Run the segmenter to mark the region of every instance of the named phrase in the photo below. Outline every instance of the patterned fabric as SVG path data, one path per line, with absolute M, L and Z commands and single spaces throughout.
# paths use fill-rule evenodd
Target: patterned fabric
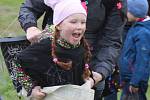
M 55 29 L 54 25 L 47 25 L 45 29 L 44 29 L 42 33 L 43 33 L 40 39 L 40 40 L 44 39 L 48 37 L 50 37 L 50 40 L 53 40 L 54 37 L 53 36 Z M 58 39 L 57 42 L 59 45 L 63 47 L 68 49 L 72 49 L 76 48 L 80 46 L 80 43 L 76 45 L 73 45 L 67 42 L 66 40 L 62 39 Z
M 17 71 L 16 75 L 17 73 L 17 79 L 19 82 L 25 89 L 29 94 L 32 89 L 33 87 L 34 86 L 32 81 L 30 77 L 24 73 L 24 72 L 20 64 L 16 63 L 14 67 L 16 68 L 16 73 Z
M 15 62 L 14 66 L 16 69 L 17 79 L 22 86 L 23 87 L 24 87 L 28 94 L 29 96 L 31 92 L 33 87 L 34 87 L 35 84 L 34 84 L 32 79 L 28 76 L 30 75 L 27 75 L 20 64 Z M 66 73 L 66 71 L 61 70 L 53 66 L 43 75 L 44 76 L 42 77 L 47 76 L 45 77 L 50 76 L 50 77 L 46 79 L 50 81 L 51 81 L 51 85 L 55 85 L 61 81 L 62 84 L 66 83 L 64 84 L 68 83 L 67 82 L 65 78 L 61 78 L 60 80 L 60 76 L 63 76 L 64 73 Z M 44 33 L 41 36 L 40 41 L 42 41 L 47 38 L 51 39 L 50 40 L 50 42 L 53 38 L 54 29 L 55 29 L 53 25 L 47 25 L 45 29 L 42 33 Z M 75 46 L 70 44 L 64 40 L 62 38 L 61 40 L 59 39 L 58 38 L 57 43 L 58 45 L 64 48 L 70 49 L 74 49 L 80 46 L 80 44 L 76 45 Z M 52 76 L 51 73 L 56 74 L 54 75 L 58 75 L 56 76 Z M 71 75 L 72 72 L 67 72 Z M 25 63 L 23 66 L 27 66 Z M 51 78 L 53 77 L 54 77 L 54 78 Z M 55 78 L 55 82 L 54 79 Z M 59 78 L 56 78 L 57 77 Z
M 24 36 L 19 36 L 21 37 L 4 38 L 1 38 L 0 41 L 1 47 L 0 45 L 2 52 L 5 62 L 7 68 L 10 76 L 12 80 L 12 82 L 18 94 L 19 97 L 22 92 L 22 88 L 23 89 L 21 84 L 20 83 L 17 78 L 18 77 L 17 72 L 17 71 L 15 63 L 16 59 L 17 59 L 16 54 L 20 53 L 23 49 L 24 49 L 30 44 L 29 41 L 28 42 Z
M 115 68 L 115 70 L 112 75 L 107 78 L 106 79 L 105 83 L 105 87 L 103 91 L 102 96 L 106 96 L 111 94 L 116 93 L 121 90 L 122 87 L 121 86 L 119 73 L 119 69 L 117 65 Z
M 65 40 L 63 39 L 58 39 L 57 42 L 59 45 L 63 47 L 68 49 L 72 49 L 76 48 L 80 46 L 80 43 L 76 45 L 72 45 Z
M 21 66 L 24 70 L 25 74 L 29 75 L 32 79 L 28 78 L 30 80 L 24 80 L 24 76 L 20 75 L 19 75 L 21 82 L 25 87 L 29 87 L 25 89 L 30 92 L 28 89 L 32 89 L 33 83 L 31 84 L 29 84 L 35 80 L 36 80 L 36 84 L 34 85 L 38 86 L 37 85 L 42 87 L 58 85 L 70 84 L 74 84 L 79 85 L 83 84 L 82 73 L 83 75 L 84 61 L 84 50 L 83 45 L 80 45 L 79 48 L 69 49 L 65 49 L 59 45 L 57 46 L 56 51 L 57 56 L 62 60 L 68 60 L 68 59 L 73 61 L 73 68 L 69 70 L 63 70 L 52 61 L 51 52 L 51 42 L 49 38 L 41 40 L 39 43 L 32 45 L 31 45 L 24 50 L 16 57 L 18 57 L 18 61 Z M 79 57 L 80 55 L 80 59 Z M 26 82 L 28 83 L 25 83 Z

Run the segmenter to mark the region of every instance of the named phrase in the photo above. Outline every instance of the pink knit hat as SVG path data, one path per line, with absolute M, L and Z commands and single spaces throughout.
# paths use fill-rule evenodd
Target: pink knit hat
M 81 1 L 79 0 L 44 0 L 44 1 L 46 5 L 51 7 L 54 11 L 53 18 L 53 24 L 56 25 L 57 25 L 61 22 L 66 18 L 71 15 L 77 13 L 81 13 L 85 15 L 86 17 L 87 15 L 86 10 L 84 8 L 81 4 Z

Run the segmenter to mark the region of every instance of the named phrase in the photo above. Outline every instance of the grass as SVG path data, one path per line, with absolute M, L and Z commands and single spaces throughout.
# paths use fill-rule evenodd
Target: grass
M 17 20 L 18 15 L 19 11 L 19 7 L 24 0 L 1 0 L 0 5 L 0 12 L 1 10 L 0 17 L 0 27 L 1 25 L 0 30 L 0 37 L 4 37 L 8 36 L 6 37 L 10 36 L 8 37 L 14 36 L 23 35 L 24 33 L 21 28 L 18 21 Z
M 1 0 L 0 3 L 0 13 L 1 11 L 0 16 L 0 38 L 3 37 L 14 37 L 20 35 L 25 35 L 25 32 L 23 31 L 22 30 L 17 19 L 19 11 L 19 8 L 22 2 L 24 2 L 24 0 Z M 5 65 L 4 60 L 2 56 L 1 51 L 0 52 L 0 96 L 3 96 L 4 100 L 18 100 L 17 93 L 16 95 L 16 90 L 14 88 L 11 80 Z M 148 100 L 150 100 L 149 97 L 150 99 L 150 89 L 149 87 L 147 94 Z M 40 20 L 39 23 L 40 25 Z M 150 80 L 149 83 L 150 85 Z M 119 94 L 120 96 L 120 93 Z
M 0 94 L 4 99 L 5 100 L 12 100 L 13 97 L 14 100 L 18 100 L 17 93 L 16 95 L 16 90 L 14 88 L 12 84 L 12 82 L 9 76 L 8 75 L 7 71 L 3 72 L 0 73 L 3 75 L 0 75 L 0 82 L 1 80 L 0 85 L 1 83 L 0 90 Z
M 0 13 L 1 11 L 0 16 L 0 38 L 5 37 L 14 37 L 20 35 L 25 35 L 25 34 L 22 30 L 17 19 L 19 11 L 19 7 L 24 0 L 1 0 L 0 3 Z M 3 100 L 18 100 L 17 94 L 15 89 L 14 88 L 11 80 L 7 70 L 2 56 L 1 51 L 0 52 L 0 96 L 4 97 L 3 98 Z

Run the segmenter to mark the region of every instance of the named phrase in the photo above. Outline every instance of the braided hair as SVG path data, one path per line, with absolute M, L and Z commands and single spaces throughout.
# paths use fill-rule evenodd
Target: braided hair
M 54 39 L 53 37 L 52 42 L 51 46 L 52 44 L 52 49 L 51 54 L 53 58 L 54 63 L 61 67 L 62 69 L 66 70 L 70 70 L 72 67 L 72 61 L 71 60 L 69 61 L 60 61 L 58 57 L 57 59 L 56 52 L 56 42 L 59 37 L 60 36 L 59 31 L 56 27 L 55 30 L 55 31 L 53 35 Z M 89 46 L 84 36 L 83 36 L 81 40 L 81 44 L 82 42 L 85 49 L 84 58 L 84 60 L 85 64 L 83 74 L 83 79 L 90 77 L 91 75 L 92 74 L 90 69 L 89 68 L 89 64 L 88 64 L 92 56 L 90 50 Z

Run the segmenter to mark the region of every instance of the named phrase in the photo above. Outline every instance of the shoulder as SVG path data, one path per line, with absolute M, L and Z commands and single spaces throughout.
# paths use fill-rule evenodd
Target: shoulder
M 40 53 L 45 53 L 51 50 L 51 42 L 49 38 L 41 40 L 39 43 L 32 44 L 29 46 L 24 50 L 22 52 L 26 54 L 26 53 L 30 54 L 34 54 L 33 53 L 35 54 L 38 53 L 42 52 Z
M 42 49 L 43 48 L 51 47 L 51 42 L 50 38 L 45 38 L 47 39 L 44 39 L 39 42 L 32 45 L 29 46 L 31 47 L 38 47 Z
M 36 10 L 37 12 L 40 12 L 38 10 L 48 10 L 49 9 L 50 10 L 51 9 L 52 10 L 50 7 L 47 6 L 44 2 L 44 0 L 26 0 L 25 4 L 26 6 L 32 6 L 33 9 Z M 37 10 L 37 9 L 39 9 Z
M 150 24 L 150 20 L 149 22 L 147 21 L 143 22 L 137 22 L 134 26 L 133 28 L 136 32 L 141 33 L 150 34 L 150 30 L 149 26 Z
M 147 27 L 150 27 L 142 24 L 144 23 L 140 24 L 142 23 L 137 23 L 135 26 L 130 29 L 132 31 L 129 31 L 130 36 L 132 34 L 134 38 L 134 40 L 137 40 L 135 41 L 139 40 L 143 41 L 148 40 L 149 42 L 150 38 L 150 28 Z

